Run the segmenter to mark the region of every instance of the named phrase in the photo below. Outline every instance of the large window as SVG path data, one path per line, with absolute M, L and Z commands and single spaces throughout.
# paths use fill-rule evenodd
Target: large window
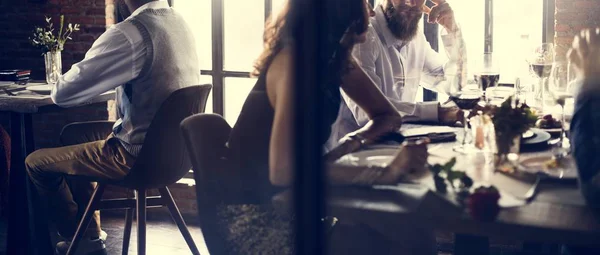
M 257 79 L 250 77 L 254 61 L 262 51 L 262 39 L 265 20 L 273 11 L 277 11 L 283 4 L 285 0 L 174 0 L 174 6 L 186 19 L 192 27 L 197 42 L 198 54 L 201 64 L 202 82 L 211 83 L 214 87 L 207 106 L 207 112 L 221 113 L 231 125 L 235 123 L 246 97 Z
M 546 0 L 494 0 L 492 4 L 493 8 L 493 17 L 491 21 L 493 34 L 492 51 L 495 69 L 500 71 L 500 83 L 513 83 L 518 76 L 522 83 L 533 82 L 533 78 L 529 74 L 529 70 L 525 61 L 526 55 L 535 45 L 544 42 L 545 17 L 544 12 Z M 474 79 L 474 73 L 482 69 L 484 49 L 486 25 L 490 24 L 485 17 L 486 0 L 447 0 L 454 10 L 456 19 L 460 26 L 467 46 L 468 74 L 468 79 Z M 447 97 L 439 95 L 439 100 L 444 101 Z M 440 52 L 443 46 L 439 37 Z M 442 34 L 440 27 L 438 35 Z
M 249 77 L 253 62 L 262 50 L 262 35 L 266 17 L 280 9 L 285 0 L 174 0 L 174 7 L 183 14 L 193 29 L 197 41 L 198 53 L 201 63 L 203 82 L 212 83 L 214 88 L 206 111 L 222 114 L 230 124 L 234 124 L 245 99 L 256 80 Z M 544 18 L 544 2 L 549 0 L 494 0 L 493 5 L 493 52 L 501 73 L 501 82 L 513 82 L 515 77 L 527 72 L 524 62 L 524 54 L 535 44 L 543 42 Z M 486 0 L 448 0 L 454 10 L 458 21 L 462 28 L 467 46 L 469 75 L 480 67 L 484 45 L 484 34 L 486 22 L 484 14 Z M 440 44 L 440 51 L 444 47 Z M 419 94 L 418 99 L 423 98 Z
M 501 74 L 501 82 L 513 82 L 516 77 L 528 71 L 525 65 L 525 54 L 536 44 L 542 43 L 543 25 L 544 0 L 494 0 L 493 5 L 493 53 L 494 61 Z M 481 66 L 484 50 L 485 12 L 485 0 L 448 0 L 455 12 L 456 18 L 462 28 L 467 47 L 468 69 L 470 73 L 478 70 Z

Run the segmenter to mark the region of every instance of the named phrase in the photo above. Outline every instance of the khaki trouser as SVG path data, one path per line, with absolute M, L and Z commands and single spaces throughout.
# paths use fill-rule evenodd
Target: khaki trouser
M 135 158 L 124 149 L 118 140 L 110 135 L 105 140 L 99 140 L 111 131 L 109 123 L 104 122 L 98 123 L 92 122 L 73 124 L 64 129 L 61 135 L 61 141 L 68 146 L 63 147 L 37 150 L 28 156 L 26 160 L 26 168 L 31 180 L 38 191 L 43 201 L 47 203 L 50 219 L 54 221 L 61 237 L 69 238 L 74 235 L 79 221 L 89 201 L 96 184 L 89 180 L 115 180 L 122 179 L 133 165 Z M 87 231 L 88 235 L 99 235 L 101 230 L 100 221 L 100 213 L 96 211 Z M 71 176 L 87 177 L 86 180 L 73 178 L 65 179 Z

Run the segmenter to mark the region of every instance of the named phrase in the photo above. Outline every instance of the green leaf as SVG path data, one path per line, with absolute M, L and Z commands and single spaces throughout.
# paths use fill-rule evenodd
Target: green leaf
M 431 171 L 435 174 L 433 175 L 438 175 L 442 170 L 442 166 L 440 164 L 436 164 L 430 167 L 430 171 Z
M 464 175 L 465 177 L 465 173 L 460 171 L 449 171 L 448 174 L 447 179 L 451 182 L 452 182 L 457 179 L 461 179 Z
M 455 166 L 456 162 L 456 157 L 453 157 L 452 159 L 445 164 L 444 163 L 443 169 L 446 171 L 451 171 L 454 166 Z

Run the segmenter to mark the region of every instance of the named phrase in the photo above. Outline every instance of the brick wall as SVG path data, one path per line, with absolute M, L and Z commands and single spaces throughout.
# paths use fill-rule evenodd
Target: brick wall
M 45 75 L 43 58 L 40 51 L 31 46 L 28 39 L 35 26 L 44 26 L 44 16 L 51 17 L 57 26 L 60 14 L 65 14 L 65 23 L 81 23 L 81 30 L 72 35 L 73 39 L 65 44 L 65 49 L 62 53 L 63 73 L 69 70 L 72 64 L 82 60 L 86 52 L 95 40 L 105 31 L 107 24 L 114 24 L 114 14 L 107 15 L 107 11 L 115 10 L 112 6 L 113 0 L 49 0 L 42 4 L 38 3 L 33 3 L 27 0 L 16 0 L 12 1 L 5 1 L 0 12 L 0 69 L 9 69 L 16 68 L 31 69 L 33 78 L 43 80 Z M 63 126 L 71 122 L 95 120 L 104 120 L 110 118 L 106 103 L 62 111 L 58 113 L 35 115 L 34 120 L 36 147 L 53 147 L 58 146 L 58 135 Z M 0 115 L 0 125 L 7 126 L 7 115 Z
M 56 23 L 60 14 L 64 14 L 67 22 L 81 24 L 82 31 L 73 34 L 73 40 L 66 43 L 65 50 L 62 54 L 64 72 L 74 63 L 83 59 L 85 53 L 100 34 L 104 32 L 107 24 L 106 6 L 107 0 L 48 0 L 45 4 L 31 3 L 27 0 L 7 1 L 0 14 L 0 68 L 23 68 L 32 69 L 35 78 L 44 78 L 44 63 L 39 51 L 31 46 L 28 39 L 35 26 L 43 26 L 45 22 L 44 16 L 52 17 Z M 111 14 L 112 23 L 114 19 Z
M 555 19 L 555 39 L 554 37 L 557 53 L 557 57 L 561 58 L 565 56 L 566 52 L 571 45 L 574 35 L 584 28 L 600 26 L 600 15 L 597 14 L 600 10 L 600 0 L 556 0 Z

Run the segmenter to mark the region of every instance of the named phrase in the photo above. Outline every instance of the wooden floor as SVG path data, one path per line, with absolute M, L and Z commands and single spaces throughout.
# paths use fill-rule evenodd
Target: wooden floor
M 147 234 L 147 254 L 152 255 L 154 254 L 159 255 L 169 254 L 170 255 L 191 254 L 186 244 L 177 227 L 168 216 L 164 215 L 160 216 L 153 216 L 149 215 Z M 121 217 L 117 214 L 112 213 L 111 215 L 103 215 L 102 220 L 102 228 L 108 233 L 107 246 L 107 251 L 109 255 L 121 254 L 122 246 L 122 236 L 124 225 L 124 217 Z M 521 249 L 521 244 L 514 243 L 497 240 L 492 240 L 491 255 L 546 255 L 557 254 L 554 252 L 550 252 L 546 247 L 537 252 L 526 252 Z M 452 234 L 437 233 L 439 255 L 452 255 Z M 202 238 L 202 234 L 199 227 L 192 220 L 187 220 L 188 226 L 202 255 L 208 254 Z M 2 218 L 0 222 L 0 254 L 5 255 L 6 225 L 6 219 Z M 136 237 L 135 222 L 134 222 L 131 239 L 129 254 L 136 254 Z

